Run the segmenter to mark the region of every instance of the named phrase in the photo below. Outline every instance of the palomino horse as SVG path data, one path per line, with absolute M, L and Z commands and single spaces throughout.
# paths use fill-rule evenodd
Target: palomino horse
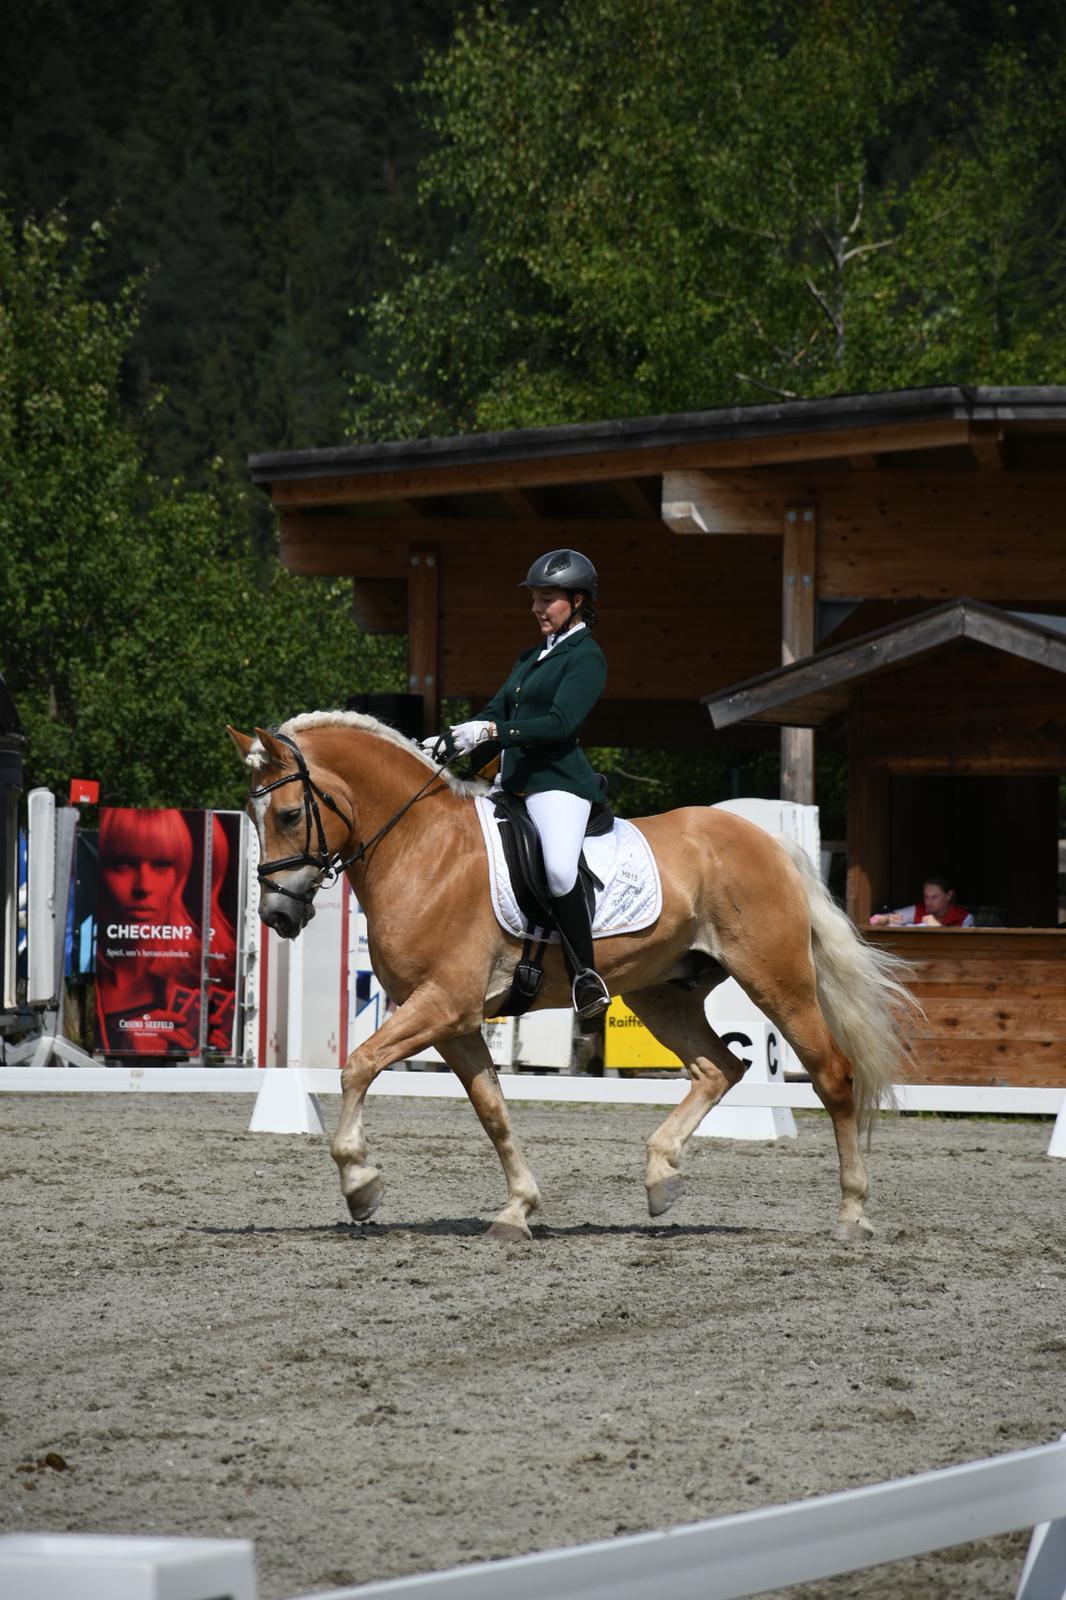
M 300 714 L 274 735 L 230 733 L 255 777 L 249 806 L 261 843 L 261 919 L 283 937 L 296 937 L 313 914 L 312 897 L 325 876 L 345 870 L 367 918 L 372 965 L 397 1010 L 344 1063 L 339 1123 L 330 1148 L 352 1218 L 368 1219 L 382 1199 L 382 1178 L 369 1162 L 362 1107 L 371 1083 L 387 1067 L 433 1044 L 461 1081 L 504 1169 L 508 1198 L 488 1233 L 499 1239 L 530 1238 L 528 1218 L 539 1202 L 538 1186 L 516 1139 L 480 1024 L 503 1003 L 521 946 L 498 926 L 490 900 L 487 858 L 470 786 L 437 769 L 415 744 L 370 716 L 340 711 Z M 859 1137 L 888 1091 L 901 1046 L 898 1016 L 907 998 L 889 963 L 860 940 L 801 852 L 730 812 L 690 806 L 636 821 L 659 863 L 663 895 L 661 916 L 647 931 L 597 941 L 598 965 L 607 984 L 688 1068 L 689 1092 L 647 1141 L 646 1188 L 651 1215 L 663 1214 L 681 1195 L 680 1157 L 688 1137 L 746 1069 L 709 1026 L 703 1001 L 716 985 L 731 975 L 792 1044 L 833 1122 L 842 1194 L 835 1233 L 859 1239 L 872 1231 L 863 1211 L 869 1188 Z M 569 1006 L 570 988 L 559 949 L 551 947 L 538 1007 Z

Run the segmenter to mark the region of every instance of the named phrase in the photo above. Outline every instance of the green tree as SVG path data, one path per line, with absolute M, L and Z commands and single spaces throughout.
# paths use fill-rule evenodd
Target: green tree
M 990 50 L 971 96 L 956 98 L 947 128 L 907 191 L 905 218 L 895 248 L 883 259 L 864 317 L 860 369 L 873 371 L 884 388 L 954 381 L 993 384 L 1056 383 L 1066 369 L 1066 170 L 1063 166 L 1059 109 L 1066 84 L 1066 48 L 1032 60 L 1021 50 L 996 46 Z
M 110 247 L 94 264 L 93 288 L 113 301 L 127 277 L 148 268 L 142 312 L 123 363 L 124 392 L 142 407 L 162 391 L 148 447 L 156 471 L 207 483 L 215 457 L 232 488 L 244 486 L 248 452 L 329 443 L 341 435 L 347 370 L 357 356 L 360 333 L 348 308 L 387 283 L 391 267 L 379 240 L 384 233 L 409 244 L 413 227 L 414 164 L 425 145 L 409 100 L 396 86 L 417 69 L 421 41 L 444 42 L 451 28 L 452 0 L 250 0 L 239 6 L 205 5 L 198 0 L 112 0 L 81 7 L 64 0 L 26 0 L 6 10 L 5 51 L 0 73 L 0 186 L 16 215 L 44 215 L 61 203 L 78 233 L 98 217 L 109 217 Z M 265 544 L 270 540 L 270 518 L 258 498 L 248 503 Z
M 245 789 L 223 723 L 268 723 L 294 711 L 338 703 L 354 690 L 395 686 L 400 668 L 396 643 L 361 639 L 351 620 L 348 585 L 293 579 L 272 556 L 263 571 L 222 484 L 195 492 L 155 479 L 146 469 L 142 426 L 126 419 L 120 399 L 121 366 L 138 322 L 140 285 L 129 285 L 110 303 L 94 297 L 87 286 L 105 239 L 100 227 L 75 244 L 61 215 L 16 226 L 0 212 L 0 665 L 28 732 L 28 781 L 64 791 L 71 775 L 100 778 L 104 799 L 125 804 L 235 804 Z
M 386 382 L 357 375 L 351 429 L 356 436 L 527 425 L 924 382 L 995 381 L 1007 370 L 1035 382 L 1062 375 L 1061 252 L 1046 227 L 1064 192 L 1054 117 L 1064 58 L 1062 25 L 1036 65 L 1016 42 L 990 45 L 948 97 L 934 68 L 913 67 L 920 8 L 861 0 L 658 0 L 564 0 L 558 11 L 518 19 L 502 4 L 483 6 L 429 62 L 422 86 L 437 146 L 423 167 L 423 202 L 455 217 L 455 237 L 446 253 L 407 257 L 404 282 L 367 307 L 368 327 L 391 363 Z M 936 107 L 936 136 L 920 133 Z

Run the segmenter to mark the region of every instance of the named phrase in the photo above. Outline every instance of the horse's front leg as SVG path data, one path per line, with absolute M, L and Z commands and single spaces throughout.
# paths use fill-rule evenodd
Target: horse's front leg
M 363 1105 L 370 1086 L 382 1070 L 434 1043 L 441 1032 L 456 1032 L 462 1024 L 440 989 L 430 984 L 417 989 L 370 1038 L 349 1055 L 341 1074 L 342 1098 L 338 1125 L 331 1144 L 331 1154 L 338 1167 L 342 1192 L 353 1220 L 364 1221 L 378 1208 L 385 1188 L 379 1170 L 367 1164 L 368 1145 L 363 1126 Z
M 486 1041 L 480 1030 L 436 1045 L 442 1056 L 459 1078 L 482 1125 L 492 1142 L 504 1172 L 508 1193 L 507 1203 L 488 1230 L 487 1237 L 505 1241 L 528 1241 L 531 1237 L 527 1217 L 539 1206 L 540 1195 L 536 1180 L 513 1133 L 507 1107 Z

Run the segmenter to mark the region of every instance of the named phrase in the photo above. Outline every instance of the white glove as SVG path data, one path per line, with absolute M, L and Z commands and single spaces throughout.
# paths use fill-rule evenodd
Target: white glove
M 456 752 L 460 754 L 466 754 L 488 739 L 490 735 L 491 724 L 484 721 L 470 721 L 454 725 L 450 729 Z
M 434 734 L 423 738 L 420 742 L 420 748 L 428 755 L 433 756 L 437 746 L 442 738 L 441 734 Z

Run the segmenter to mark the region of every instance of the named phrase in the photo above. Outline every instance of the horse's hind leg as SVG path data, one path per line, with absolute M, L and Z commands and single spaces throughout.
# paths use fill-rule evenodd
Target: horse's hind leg
M 870 1188 L 860 1143 L 852 1064 L 833 1038 L 818 1002 L 813 962 L 805 952 L 802 961 L 782 950 L 774 967 L 773 984 L 746 974 L 740 961 L 731 970 L 755 1004 L 772 1020 L 795 1050 L 831 1120 L 838 1153 L 841 1201 L 834 1232 L 841 1239 L 865 1239 L 874 1232 L 863 1210 Z
M 836 1237 L 849 1240 L 869 1238 L 874 1231 L 863 1210 L 869 1191 L 869 1180 L 862 1152 L 856 1113 L 852 1064 L 834 1039 L 814 998 L 799 1015 L 778 1014 L 763 1005 L 795 1050 L 831 1120 L 838 1154 L 841 1200 L 834 1232 Z
M 663 1045 L 682 1059 L 692 1080 L 688 1093 L 647 1141 L 646 1188 L 650 1215 L 663 1215 L 680 1197 L 684 1186 L 679 1164 L 683 1148 L 703 1118 L 744 1074 L 744 1064 L 728 1050 L 711 1028 L 704 1011 L 704 991 L 684 992 L 667 983 L 624 995 L 625 1002 Z
M 482 1125 L 492 1142 L 504 1172 L 508 1191 L 507 1203 L 488 1230 L 487 1237 L 506 1241 L 531 1239 L 528 1217 L 539 1204 L 539 1189 L 511 1127 L 510 1118 L 488 1047 L 482 1034 L 478 1032 L 438 1043 L 437 1049 L 462 1083 Z

